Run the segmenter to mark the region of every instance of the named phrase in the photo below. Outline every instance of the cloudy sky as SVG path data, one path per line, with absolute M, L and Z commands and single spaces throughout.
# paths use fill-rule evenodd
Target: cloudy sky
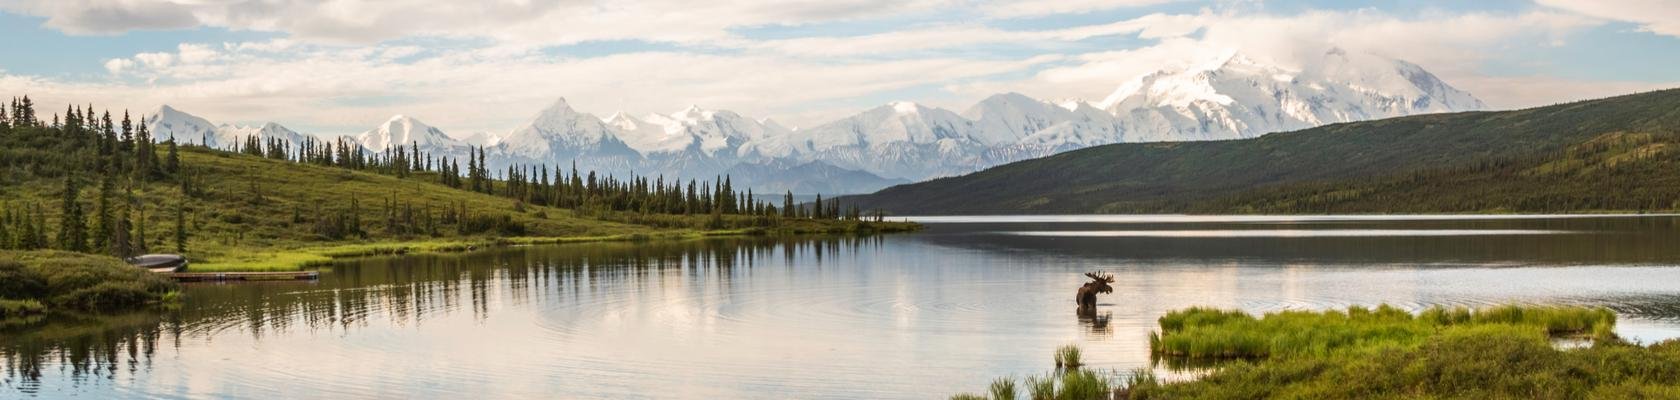
M 1339 1 L 1010 0 L 604 0 L 0 0 L 0 94 L 27 94 L 45 104 L 86 103 L 141 112 L 165 103 L 220 123 L 279 122 L 300 131 L 328 135 L 360 132 L 397 113 L 415 116 L 460 137 L 476 131 L 507 132 L 562 96 L 576 108 L 593 114 L 671 112 L 693 105 L 808 126 L 892 101 L 907 100 L 960 110 L 989 94 L 1013 91 L 1044 99 L 1100 99 L 1132 77 L 1234 50 L 1284 65 L 1332 46 L 1412 61 L 1500 109 L 1680 86 L 1680 7 L 1671 0 L 1377 1 L 1361 4 Z

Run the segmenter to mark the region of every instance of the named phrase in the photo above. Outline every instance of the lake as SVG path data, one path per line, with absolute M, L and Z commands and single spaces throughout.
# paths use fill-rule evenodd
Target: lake
M 0 398 L 553 398 L 926 399 L 979 391 L 996 376 L 1048 373 L 1055 346 L 1080 344 L 1090 368 L 1125 370 L 1150 364 L 1146 337 L 1167 310 L 1199 305 L 1266 311 L 1388 304 L 1414 310 L 1433 305 L 1576 304 L 1608 306 L 1620 314 L 1619 334 L 1648 343 L 1680 334 L 1680 216 L 1420 216 L 1354 217 L 1033 216 L 914 218 L 929 227 L 922 233 L 854 238 L 724 238 L 678 242 L 594 243 L 497 249 L 465 254 L 379 258 L 336 263 L 315 283 L 190 284 L 179 309 L 100 317 L 61 316 L 0 324 Z M 1076 317 L 1073 297 L 1085 271 L 1115 273 L 1115 293 L 1101 296 L 1097 318 Z

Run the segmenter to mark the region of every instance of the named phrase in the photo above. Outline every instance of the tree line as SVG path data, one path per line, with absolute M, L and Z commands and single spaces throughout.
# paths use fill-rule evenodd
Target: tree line
M 530 205 L 636 215 L 706 215 L 708 228 L 725 228 L 725 215 L 746 216 L 756 226 L 772 226 L 786 219 L 864 219 L 860 210 L 817 198 L 812 204 L 796 204 L 791 192 L 784 194 L 780 207 L 749 190 L 737 190 L 728 175 L 710 181 L 666 179 L 662 176 L 621 178 L 580 170 L 574 163 L 570 169 L 545 165 L 511 165 L 497 170 L 489 166 L 484 146 L 468 147 L 464 170 L 458 157 L 423 152 L 416 142 L 375 151 L 342 137 L 330 141 L 308 136 L 300 144 L 273 137 L 248 136 L 220 148 L 208 146 L 208 137 L 197 145 L 177 143 L 175 137 L 155 138 L 143 117 L 135 121 L 125 110 L 119 117 L 91 106 L 70 105 L 46 120 L 39 119 L 34 102 L 25 95 L 0 108 L 0 172 L 0 187 L 55 179 L 63 184 L 56 215 L 46 212 L 50 206 L 28 199 L 0 204 L 0 249 L 50 249 L 128 256 L 164 249 L 185 253 L 191 233 L 185 216 L 193 211 L 187 200 L 204 196 L 204 174 L 214 172 L 182 164 L 180 151 L 194 145 L 209 151 L 430 181 L 447 187 L 512 199 L 517 212 Z M 383 200 L 383 226 L 385 233 L 422 235 L 495 233 L 505 235 L 525 234 L 523 226 L 508 216 L 470 210 L 463 204 L 419 206 L 393 198 Z M 294 209 L 292 220 L 324 239 L 368 238 L 360 198 L 339 199 L 349 206 L 324 211 L 318 201 L 313 210 Z M 161 184 L 174 185 L 182 195 L 176 205 L 150 210 L 134 190 Z M 171 213 L 173 235 L 167 238 L 147 237 L 146 214 Z M 251 181 L 247 201 L 261 203 L 265 196 L 260 182 Z

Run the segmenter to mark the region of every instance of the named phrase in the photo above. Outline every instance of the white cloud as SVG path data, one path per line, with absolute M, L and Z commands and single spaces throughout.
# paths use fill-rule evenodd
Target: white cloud
M 1658 34 L 1680 37 L 1680 5 L 1670 0 L 1536 0 L 1539 4 L 1601 18 L 1635 23 L 1640 25 L 1642 30 Z
M 1184 67 L 1186 63 L 1209 59 L 1233 48 L 1253 57 L 1299 69 L 1303 60 L 1312 60 L 1332 46 L 1352 51 L 1377 54 L 1417 63 L 1451 83 L 1484 76 L 1480 66 L 1506 46 L 1547 46 L 1581 28 L 1598 24 L 1595 19 L 1569 14 L 1545 11 L 1516 14 L 1493 14 L 1477 13 L 1409 18 L 1362 10 L 1343 12 L 1320 11 L 1288 16 L 1213 14 L 1173 18 L 1152 16 L 1154 24 L 1142 28 L 1141 32 L 1152 32 L 1162 40 L 1154 45 L 1130 49 L 1080 54 L 1071 64 L 1047 69 L 1025 82 L 970 85 L 963 88 L 973 91 L 1016 89 L 1040 97 L 1101 99 L 1121 82 L 1158 70 Z M 1500 101 L 1489 101 L 1491 106 L 1505 106 Z
M 0 0 L 0 10 L 47 17 L 46 26 L 77 34 L 204 26 L 285 33 L 283 38 L 254 42 L 179 45 L 175 50 L 105 60 L 106 80 L 0 75 L 0 93 L 28 93 L 47 102 L 89 102 L 144 110 L 165 102 L 222 122 L 276 121 L 299 127 L 324 127 L 330 133 L 353 133 L 398 113 L 416 115 L 455 134 L 476 131 L 505 132 L 560 95 L 587 112 L 669 112 L 694 103 L 805 127 L 856 111 L 859 100 L 939 87 L 931 102 L 956 109 L 992 93 L 1016 91 L 1043 98 L 1100 98 L 1135 76 L 1203 60 L 1230 49 L 1288 65 L 1331 46 L 1407 59 L 1480 96 L 1494 107 L 1512 107 L 1653 88 L 1655 83 L 1573 81 L 1540 76 L 1489 77 L 1480 66 L 1508 49 L 1565 43 L 1571 33 L 1609 18 L 1639 21 L 1653 32 L 1671 32 L 1666 19 L 1631 20 L 1638 15 L 1663 16 L 1667 10 L 1643 11 L 1615 1 L 1598 8 L 1545 0 L 1552 8 L 1510 14 L 1427 12 L 1405 18 L 1372 10 L 1303 12 L 1291 15 L 1243 14 L 1216 9 L 1189 14 L 1153 14 L 1106 23 L 1041 30 L 1010 30 L 993 25 L 998 19 L 1116 9 L 1165 2 L 1161 0 L 1092 1 L 876 0 L 715 1 L 651 0 L 603 2 L 504 0 L 469 2 L 334 0 Z M 981 13 L 863 35 L 754 40 L 735 33 L 741 27 L 779 26 L 947 11 L 975 6 Z M 559 58 L 540 51 L 548 46 L 611 39 L 679 43 L 678 50 Z M 1091 39 L 1119 36 L 1141 38 L 1145 46 L 1088 51 Z M 472 38 L 445 50 L 386 40 L 418 37 Z M 1000 60 L 983 49 L 1004 44 L 1024 54 L 1021 60 Z
M 978 79 L 1026 70 L 1058 59 L 1052 55 L 1015 61 L 980 61 L 958 58 L 940 58 L 847 62 L 818 62 L 777 55 L 716 55 L 681 52 L 650 52 L 575 59 L 493 48 L 419 55 L 402 46 L 348 47 L 302 46 L 280 55 L 238 45 L 215 47 L 183 45 L 177 53 L 146 53 L 106 63 L 121 64 L 126 74 L 148 78 L 145 85 L 69 82 L 40 78 L 11 76 L 0 80 L 0 93 L 49 93 L 53 101 L 100 99 L 109 105 L 145 110 L 164 102 L 220 122 L 277 121 L 291 125 L 333 127 L 333 133 L 350 133 L 398 113 L 414 115 L 447 130 L 506 132 L 561 95 L 571 99 L 574 107 L 604 116 L 620 109 L 634 113 L 671 112 L 693 103 L 712 108 L 725 108 L 755 116 L 774 116 L 790 124 L 807 125 L 857 110 L 809 106 L 909 88 Z M 417 58 L 391 63 L 391 54 L 411 54 Z
M 119 74 L 135 66 L 136 65 L 134 61 L 129 59 L 110 59 L 105 61 L 104 66 L 106 70 L 112 74 Z
M 1007 17 L 1038 16 L 1057 14 L 1080 13 L 1117 9 L 1122 8 L 1147 6 L 1173 2 L 1179 0 L 1024 0 L 1006 1 L 988 1 L 981 3 L 980 8 L 989 15 Z
M 1668 82 L 1613 81 L 1571 79 L 1545 76 L 1466 76 L 1452 82 L 1455 86 L 1473 93 L 1492 106 L 1510 109 L 1525 108 L 1663 89 L 1680 87 L 1680 79 Z
M 632 39 L 679 42 L 694 42 L 727 38 L 729 28 L 766 25 L 784 25 L 874 17 L 928 10 L 955 4 L 959 0 L 796 0 L 776 1 L 740 0 L 690 1 L 686 0 L 564 1 L 496 0 L 476 1 L 390 0 L 278 0 L 254 1 L 201 0 L 0 0 L 0 10 L 45 17 L 48 27 L 75 34 L 112 34 L 138 30 L 213 27 L 247 31 L 279 32 L 304 40 L 365 44 L 406 37 L 487 37 L 505 41 L 544 44 L 565 44 L 591 40 Z

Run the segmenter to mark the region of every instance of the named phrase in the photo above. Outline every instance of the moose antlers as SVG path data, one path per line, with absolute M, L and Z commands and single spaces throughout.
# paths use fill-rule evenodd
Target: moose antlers
M 1108 274 L 1101 271 L 1095 272 L 1088 272 L 1084 275 L 1096 281 L 1100 282 L 1111 283 L 1115 282 L 1115 278 L 1112 274 Z

